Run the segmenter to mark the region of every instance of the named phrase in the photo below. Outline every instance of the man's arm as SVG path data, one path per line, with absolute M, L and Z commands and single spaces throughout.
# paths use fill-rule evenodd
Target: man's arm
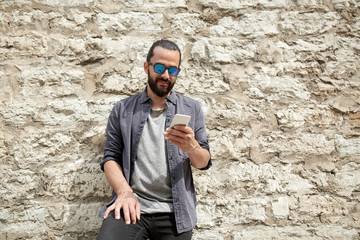
M 198 142 L 195 138 L 195 135 L 192 129 L 187 126 L 177 125 L 172 128 L 167 128 L 164 134 L 166 140 L 171 143 L 176 145 L 183 151 L 188 153 L 191 163 L 194 167 L 199 169 L 206 168 L 209 162 L 210 158 L 210 153 L 205 149 L 200 146 Z
M 108 181 L 117 195 L 117 199 L 112 205 L 108 207 L 104 215 L 104 218 L 108 217 L 109 213 L 114 210 L 115 218 L 120 220 L 120 210 L 122 209 L 123 211 L 125 223 L 128 224 L 132 223 L 135 224 L 137 220 L 140 220 L 140 205 L 138 200 L 134 194 L 131 188 L 127 182 L 124 176 L 121 168 L 117 162 L 111 160 L 104 163 L 104 169 L 105 175 Z

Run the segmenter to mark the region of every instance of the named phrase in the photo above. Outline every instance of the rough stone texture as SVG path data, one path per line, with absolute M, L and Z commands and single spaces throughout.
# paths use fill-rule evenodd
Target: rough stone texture
M 193 170 L 198 198 L 198 225 L 194 232 L 194 240 L 287 239 L 305 240 L 336 239 L 359 239 L 360 221 L 360 2 L 356 0 L 209 0 L 169 0 L 153 1 L 131 0 L 126 1 L 110 0 L 1 0 L 0 7 L 0 239 L 94 239 L 101 223 L 97 213 L 110 197 L 111 190 L 99 166 L 105 138 L 104 132 L 109 112 L 116 101 L 143 90 L 146 80 L 142 67 L 147 51 L 154 40 L 161 38 L 172 38 L 183 50 L 182 71 L 177 81 L 176 90 L 199 101 L 205 111 L 214 166 L 207 172 Z

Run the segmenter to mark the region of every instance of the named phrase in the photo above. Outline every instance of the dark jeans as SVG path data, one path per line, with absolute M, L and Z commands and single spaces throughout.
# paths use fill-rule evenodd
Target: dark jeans
M 134 224 L 126 225 L 122 213 L 120 220 L 116 220 L 114 216 L 114 211 L 112 211 L 107 218 L 103 220 L 97 240 L 144 240 L 148 239 L 153 240 L 168 240 L 172 239 L 181 240 L 190 240 L 192 237 L 192 231 L 186 232 L 181 234 L 177 234 L 174 214 L 142 214 L 141 219 Z

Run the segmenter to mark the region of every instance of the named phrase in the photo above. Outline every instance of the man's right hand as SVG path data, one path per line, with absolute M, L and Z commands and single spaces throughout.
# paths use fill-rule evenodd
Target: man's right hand
M 126 224 L 130 224 L 131 223 L 135 225 L 136 221 L 140 220 L 140 205 L 138 200 L 134 194 L 133 192 L 128 191 L 126 192 L 121 192 L 121 193 L 117 195 L 117 199 L 116 200 L 113 204 L 108 207 L 104 215 L 104 218 L 107 218 L 110 212 L 114 210 L 115 219 L 120 219 L 120 212 L 121 208 L 123 210 L 124 220 Z

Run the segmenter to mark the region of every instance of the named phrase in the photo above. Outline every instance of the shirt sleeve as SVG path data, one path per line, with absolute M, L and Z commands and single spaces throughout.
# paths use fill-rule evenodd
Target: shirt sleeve
M 209 139 L 207 133 L 206 135 L 206 131 L 205 118 L 203 112 L 199 103 L 197 103 L 196 106 L 196 119 L 194 133 L 195 133 L 195 137 L 198 142 L 200 146 L 208 151 L 210 155 L 210 159 L 207 166 L 205 168 L 199 169 L 201 170 L 205 170 L 209 169 L 212 165 L 211 152 L 210 153 Z
M 112 160 L 115 161 L 122 167 L 122 153 L 124 145 L 120 126 L 120 105 L 118 102 L 113 108 L 109 116 L 106 131 L 106 140 L 104 150 L 104 155 L 102 160 L 100 164 L 102 171 L 104 171 L 104 164 L 108 161 Z

